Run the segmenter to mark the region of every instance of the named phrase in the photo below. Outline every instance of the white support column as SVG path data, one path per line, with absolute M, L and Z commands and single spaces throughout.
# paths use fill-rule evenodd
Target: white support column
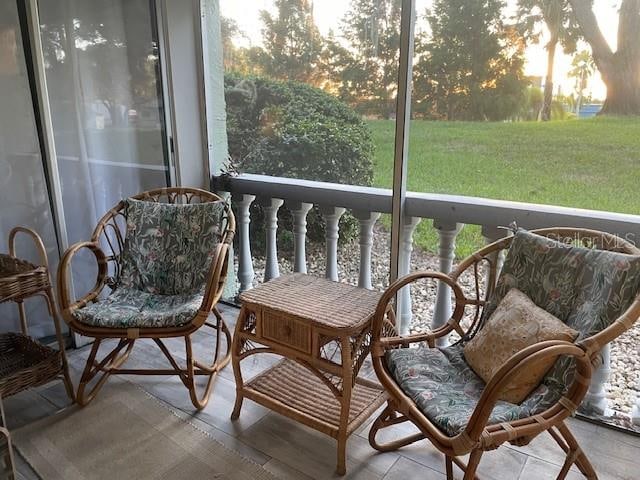
M 418 217 L 410 217 L 405 219 L 401 233 L 400 241 L 399 270 L 398 279 L 410 272 L 411 256 L 413 249 L 413 236 L 415 229 L 422 219 Z M 412 319 L 412 304 L 410 292 L 410 286 L 406 286 L 398 292 L 396 311 L 397 322 L 400 335 L 406 335 L 410 332 L 410 328 Z
M 636 395 L 635 404 L 632 410 L 631 415 L 632 424 L 640 427 L 640 371 L 637 374 L 636 388 L 637 392 Z
M 367 289 L 372 289 L 371 268 L 371 257 L 373 242 L 373 228 L 376 222 L 379 218 L 381 214 L 377 212 L 354 211 L 353 213 L 359 222 L 359 228 L 360 261 L 358 286 Z
M 326 278 L 338 282 L 337 255 L 337 247 L 339 231 L 339 219 L 345 213 L 345 208 L 339 207 L 321 207 L 320 209 L 326 224 Z
M 266 282 L 274 278 L 280 277 L 277 253 L 277 213 L 279 209 L 283 204 L 285 200 L 274 198 L 264 200 L 262 204 L 265 216 L 266 242 L 266 251 L 265 266 L 264 281 Z
M 612 412 L 608 405 L 608 401 L 606 396 L 605 385 L 608 382 L 611 371 L 610 364 L 610 344 L 606 344 L 603 348 L 600 353 L 602 357 L 602 364 L 593 372 L 590 387 L 582 403 L 582 408 L 587 412 L 593 412 L 603 416 L 610 416 Z
M 255 195 L 248 195 L 244 194 L 237 199 L 234 199 L 237 206 L 237 215 L 239 227 L 239 231 L 238 274 L 237 274 L 240 285 L 240 292 L 250 289 L 253 283 L 254 273 L 250 242 L 250 235 L 249 231 L 250 223 L 250 208 L 251 204 L 255 199 Z
M 287 206 L 291 212 L 293 217 L 294 258 L 294 272 L 307 273 L 306 256 L 306 243 L 307 223 L 306 218 L 308 213 L 313 206 L 313 203 L 295 202 L 287 202 Z
M 509 232 L 496 226 L 489 226 L 483 225 L 481 231 L 482 231 L 482 235 L 487 245 L 503 238 L 508 235 Z M 494 254 L 492 259 L 496 264 L 496 279 L 500 274 L 505 256 L 505 251 L 501 251 L 496 254 Z M 489 276 L 485 275 L 485 291 L 489 286 L 488 284 L 490 280 Z
M 455 254 L 455 241 L 456 237 L 464 225 L 459 223 L 434 220 L 433 224 L 438 232 L 439 238 L 439 261 L 440 272 L 447 274 L 451 272 L 452 267 Z M 435 330 L 445 324 L 451 316 L 452 311 L 451 298 L 451 290 L 449 286 L 439 282 L 437 289 L 436 301 L 431 328 Z M 442 337 L 438 339 L 438 345 L 443 346 L 448 345 L 448 338 Z

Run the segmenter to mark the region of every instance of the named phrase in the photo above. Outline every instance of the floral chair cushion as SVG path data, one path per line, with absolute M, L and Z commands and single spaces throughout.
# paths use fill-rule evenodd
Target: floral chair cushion
M 126 212 L 127 220 L 127 231 L 118 286 L 150 293 L 169 295 L 191 294 L 203 290 L 216 245 L 220 242 L 223 229 L 224 202 L 220 201 L 195 204 L 170 204 L 128 199 Z
M 482 322 L 491 315 L 510 288 L 517 288 L 524 293 L 538 306 L 560 319 L 568 326 L 579 332 L 578 341 L 598 333 L 610 325 L 629 307 L 640 289 L 640 256 L 576 246 L 551 239 L 521 229 L 516 232 L 509 249 L 496 287 L 483 312 Z M 574 380 L 575 362 L 567 358 L 560 358 L 542 381 L 551 391 L 566 390 Z
M 520 229 L 512 241 L 495 289 L 483 312 L 482 322 L 493 313 L 502 299 L 511 288 L 517 288 L 528 296 L 535 304 L 558 318 L 568 326 L 579 332 L 578 340 L 588 337 L 607 327 L 628 308 L 640 288 L 640 256 L 592 249 L 558 242 Z M 463 357 L 463 341 L 449 347 L 440 349 L 418 348 L 391 350 L 386 353 L 387 368 L 400 387 L 435 425 L 448 435 L 453 436 L 464 430 L 486 384 L 469 367 Z M 575 374 L 575 363 L 567 358 L 561 358 L 555 364 L 538 387 L 519 405 L 498 400 L 490 416 L 488 424 L 511 421 L 541 413 L 557 402 L 571 384 Z
M 223 229 L 224 204 L 220 201 L 196 204 L 170 204 L 128 199 L 126 208 L 127 230 L 121 263 L 121 271 L 114 291 L 105 299 L 78 310 L 73 314 L 77 320 L 89 325 L 110 328 L 131 328 L 176 327 L 186 325 L 195 317 L 203 299 L 209 270 L 216 247 L 221 240 Z
M 77 320 L 88 325 L 107 328 L 140 328 L 177 327 L 185 325 L 191 321 L 197 313 L 203 299 L 203 294 L 199 293 L 191 294 L 167 295 L 154 294 L 142 291 L 125 288 L 118 288 L 107 298 L 97 303 L 91 304 L 82 309 L 76 310 L 73 314 Z
M 570 327 L 580 332 L 578 340 L 594 335 L 607 327 L 629 307 L 640 288 L 640 256 L 570 245 L 520 229 L 516 233 L 510 247 L 495 289 L 483 312 L 483 320 L 489 317 L 509 290 L 515 287 L 524 293 L 537 305 L 558 318 Z
M 386 354 L 386 364 L 389 371 L 405 394 L 410 397 L 430 421 L 449 436 L 454 436 L 465 429 L 486 384 L 466 363 L 461 345 L 457 344 L 444 348 L 431 348 L 425 347 L 389 350 Z M 547 386 L 540 384 L 524 402 L 518 405 L 502 401 L 498 401 L 488 420 L 488 424 L 512 421 L 542 412 L 554 403 L 560 397 L 560 392 L 550 392 Z

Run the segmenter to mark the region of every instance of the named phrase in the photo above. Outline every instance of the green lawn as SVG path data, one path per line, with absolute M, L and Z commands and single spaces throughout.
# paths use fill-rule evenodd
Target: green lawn
M 506 123 L 411 121 L 410 132 L 408 190 L 417 191 L 456 194 L 640 214 L 640 117 L 632 118 L 596 118 L 588 120 Z M 375 186 L 391 187 L 392 177 L 394 121 L 368 121 L 376 145 Z M 482 243 L 478 227 L 465 227 L 458 240 L 458 255 L 463 257 Z M 415 240 L 422 247 L 435 252 L 437 241 L 430 222 L 422 222 Z

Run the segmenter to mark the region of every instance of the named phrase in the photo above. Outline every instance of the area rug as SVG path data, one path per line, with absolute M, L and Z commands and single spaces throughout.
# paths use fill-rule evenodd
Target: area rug
M 276 478 L 259 465 L 230 450 L 193 424 L 179 417 L 167 407 L 132 383 L 122 381 L 111 383 L 104 387 L 95 401 L 85 408 L 73 407 L 13 432 L 14 445 L 40 477 L 47 480 L 134 479 L 186 479 L 271 480 Z

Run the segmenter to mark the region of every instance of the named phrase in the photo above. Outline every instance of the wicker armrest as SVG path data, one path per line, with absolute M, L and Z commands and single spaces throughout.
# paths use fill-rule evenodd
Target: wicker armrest
M 80 242 L 69 247 L 63 256 L 58 266 L 57 277 L 59 304 L 66 322 L 72 312 L 83 307 L 97 298 L 104 286 L 107 275 L 107 257 L 97 243 L 91 242 Z M 70 300 L 70 284 L 68 280 L 72 259 L 76 253 L 85 248 L 89 250 L 93 253 L 96 260 L 98 270 L 96 282 L 92 289 L 83 297 L 74 301 Z
M 510 357 L 494 375 L 487 384 L 470 419 L 465 431 L 469 439 L 477 441 L 485 428 L 489 417 L 502 391 L 504 391 L 513 378 L 531 365 L 549 357 L 570 356 L 576 360 L 576 380 L 569 387 L 567 394 L 550 409 L 567 410 L 570 415 L 580 403 L 587 391 L 592 370 L 590 359 L 585 351 L 575 344 L 565 341 L 551 340 L 537 343 L 524 349 Z
M 204 312 L 209 312 L 218 301 L 222 295 L 227 274 L 229 255 L 229 244 L 223 242 L 217 244 L 207 279 L 207 284 L 204 297 L 201 305 L 200 310 Z
M 412 273 L 398 279 L 387 288 L 379 301 L 373 320 L 372 330 L 374 342 L 379 342 L 380 347 L 387 348 L 398 346 L 406 346 L 412 343 L 421 342 L 427 342 L 432 348 L 437 338 L 444 336 L 454 330 L 459 330 L 459 322 L 464 314 L 465 298 L 461 288 L 451 277 L 440 272 L 430 271 L 421 271 Z M 385 337 L 383 328 L 384 320 L 391 303 L 395 298 L 400 289 L 418 280 L 427 278 L 436 279 L 448 285 L 454 293 L 456 301 L 455 309 L 449 321 L 444 325 L 435 330 L 428 332 L 422 332 L 410 335 Z

